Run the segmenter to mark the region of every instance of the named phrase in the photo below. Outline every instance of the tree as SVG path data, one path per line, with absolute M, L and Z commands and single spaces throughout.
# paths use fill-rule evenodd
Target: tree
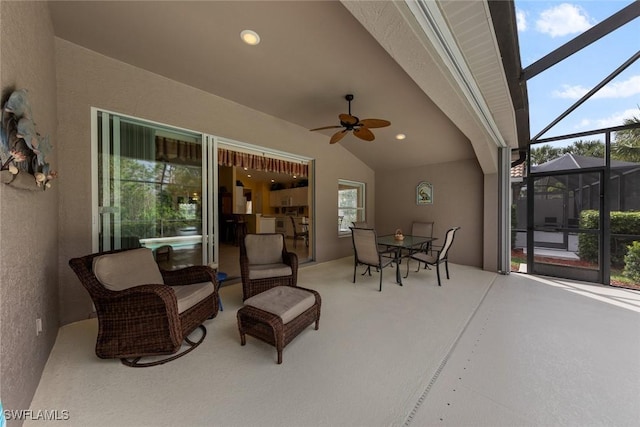
M 632 129 L 628 129 L 616 132 L 615 137 L 615 141 L 612 145 L 612 157 L 618 160 L 634 162 L 640 162 L 640 128 L 637 127 Z M 640 124 L 640 116 L 633 116 L 632 118 L 624 120 L 624 125 Z
M 546 144 L 536 148 L 531 147 L 531 164 L 538 165 L 547 162 L 568 153 L 589 157 L 604 158 L 604 143 L 598 140 L 578 140 L 563 148 L 556 148 Z M 633 162 L 640 162 L 640 127 L 623 130 L 615 133 L 615 140 L 611 147 L 612 158 L 617 160 Z M 624 125 L 629 125 L 640 124 L 640 116 L 634 116 L 623 121 Z
M 549 145 L 546 144 L 536 148 L 531 148 L 530 153 L 531 165 L 539 165 L 547 162 L 560 156 L 560 150 Z
M 579 140 L 573 143 L 573 144 L 562 149 L 562 154 L 570 153 L 576 155 L 584 156 L 589 157 L 604 158 L 604 150 L 605 148 L 604 143 L 598 140 L 589 140 L 585 141 Z

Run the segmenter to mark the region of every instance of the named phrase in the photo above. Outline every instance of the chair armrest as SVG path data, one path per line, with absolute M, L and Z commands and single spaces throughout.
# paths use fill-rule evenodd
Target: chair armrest
M 388 254 L 395 254 L 397 250 L 397 249 L 391 246 L 389 246 L 381 247 L 384 245 L 379 245 L 377 249 L 378 249 L 378 253 L 381 255 Z
M 177 316 L 177 300 L 174 292 L 169 286 L 162 284 L 145 284 L 118 291 L 107 290 L 99 298 L 93 299 L 97 309 L 103 311 L 109 311 L 113 309 L 117 311 L 121 311 L 124 304 L 128 310 L 137 307 L 143 307 L 151 313 L 155 311 L 166 313 L 175 313 Z
M 443 245 L 431 245 L 431 248 L 430 246 L 429 250 L 431 253 L 435 252 L 439 252 L 443 249 Z
M 191 266 L 176 270 L 160 270 L 164 280 L 164 283 L 169 286 L 179 286 L 205 282 L 212 282 L 217 292 L 219 286 L 216 273 L 211 267 L 204 265 L 198 265 L 196 266 Z
M 283 262 L 291 267 L 292 273 L 292 285 L 297 287 L 297 280 L 298 264 L 299 262 L 297 254 L 293 252 L 287 252 L 283 254 Z
M 116 328 L 126 332 L 131 328 L 136 329 L 136 319 L 146 322 L 159 322 L 158 324 L 166 323 L 168 331 L 174 344 L 179 344 L 181 340 L 181 320 L 178 311 L 176 294 L 169 286 L 162 284 L 147 284 L 129 288 L 121 291 L 112 291 L 108 290 L 99 298 L 93 300 L 100 323 L 108 324 L 110 328 Z
M 243 283 L 248 283 L 249 279 L 249 262 L 248 258 L 245 254 L 241 253 L 240 256 L 240 260 L 241 278 Z
M 105 299 L 115 300 L 124 298 L 128 298 L 147 294 L 154 295 L 163 300 L 170 299 L 172 296 L 175 297 L 173 290 L 168 286 L 164 284 L 147 284 L 145 285 L 133 286 L 129 288 L 118 291 L 113 291 L 109 290 Z
M 431 241 L 427 242 L 421 243 L 419 247 L 411 248 L 408 249 L 408 254 L 405 256 L 411 256 L 417 253 L 421 253 L 422 252 L 426 253 L 432 251 L 432 242 Z
M 296 253 L 292 252 L 286 252 L 283 256 L 283 263 L 289 265 L 292 269 L 296 269 L 297 271 L 298 265 L 298 257 Z
M 164 284 L 146 284 L 128 288 L 120 291 L 108 291 L 107 296 L 100 298 L 112 302 L 114 302 L 130 298 L 148 297 L 154 299 L 159 299 L 165 302 L 176 301 L 175 293 L 170 287 Z

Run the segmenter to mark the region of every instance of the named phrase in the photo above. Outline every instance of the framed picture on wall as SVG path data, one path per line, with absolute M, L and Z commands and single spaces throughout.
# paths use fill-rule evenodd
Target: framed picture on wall
M 423 181 L 418 184 L 416 188 L 416 201 L 417 205 L 433 204 L 433 184 Z

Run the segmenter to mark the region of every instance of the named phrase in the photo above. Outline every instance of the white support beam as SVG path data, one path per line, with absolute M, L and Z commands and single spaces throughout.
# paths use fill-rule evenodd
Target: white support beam
M 471 71 L 467 65 L 463 55 L 458 46 L 436 2 L 423 0 L 405 0 L 406 4 L 414 15 L 418 23 L 446 66 L 490 137 L 497 147 L 508 147 L 506 143 L 476 82 Z

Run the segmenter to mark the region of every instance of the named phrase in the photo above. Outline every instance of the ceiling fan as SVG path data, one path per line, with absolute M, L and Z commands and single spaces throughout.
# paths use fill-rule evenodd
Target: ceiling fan
M 373 141 L 375 138 L 374 134 L 370 131 L 370 128 L 379 128 L 388 126 L 391 124 L 389 121 L 381 119 L 366 119 L 360 120 L 358 117 L 351 115 L 351 102 L 354 98 L 354 94 L 348 94 L 344 97 L 348 101 L 349 107 L 349 114 L 339 114 L 340 125 L 328 126 L 312 129 L 309 131 L 313 131 L 336 128 L 344 128 L 336 133 L 330 138 L 330 143 L 333 144 L 339 141 L 345 136 L 348 131 L 353 131 L 354 136 L 367 141 Z

